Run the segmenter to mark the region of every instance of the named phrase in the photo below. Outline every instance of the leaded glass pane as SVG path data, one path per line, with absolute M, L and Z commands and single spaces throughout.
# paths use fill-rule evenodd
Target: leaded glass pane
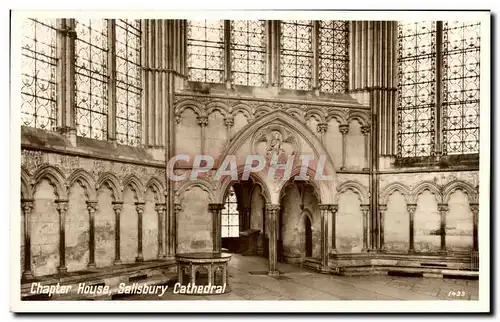
M 302 90 L 310 90 L 312 85 L 312 62 L 313 58 L 312 43 L 312 24 L 310 20 L 302 21 L 297 21 L 281 21 L 281 49 L 280 64 L 281 84 L 283 88 Z
M 218 83 L 224 82 L 224 25 L 223 20 L 217 20 L 213 21 L 205 20 L 188 20 L 187 33 L 187 51 L 188 55 L 187 59 L 188 69 L 188 79 L 192 81 Z
M 349 46 L 348 41 L 348 34 L 349 30 L 347 21 L 319 21 L 319 84 L 321 92 L 338 93 L 346 93 L 348 85 L 348 71 L 349 61 L 348 50 Z
M 265 80 L 265 56 L 266 52 L 265 37 L 265 21 L 239 20 L 231 21 L 231 37 L 230 42 L 231 56 L 231 65 L 232 83 L 237 85 L 262 86 Z
M 231 187 L 228 195 L 226 199 L 222 213 L 221 224 L 221 237 L 225 238 L 226 237 L 239 237 L 239 213 L 237 209 L 237 198 L 233 188 Z
M 55 130 L 56 126 L 56 67 L 57 63 L 56 30 L 56 20 L 26 19 L 23 24 L 21 58 L 21 119 L 22 125 L 43 129 L 51 130 Z
M 433 150 L 434 138 L 434 132 L 435 84 L 435 67 L 436 43 L 435 22 L 429 21 L 422 22 L 402 22 L 398 24 L 399 58 L 398 57 L 399 67 L 398 73 L 399 79 L 399 106 L 398 110 L 399 116 L 399 137 L 398 152 L 400 157 L 414 157 L 429 156 Z
M 141 105 L 141 62 L 140 58 L 141 38 L 140 20 L 121 20 L 116 20 L 116 110 L 116 136 L 118 143 L 136 146 L 140 143 Z
M 480 22 L 452 22 L 443 22 L 443 126 L 444 154 L 466 154 L 479 152 L 479 124 L 480 46 Z
M 81 136 L 97 139 L 107 139 L 107 133 L 108 79 L 108 45 L 107 20 L 103 19 L 88 19 L 86 20 L 76 20 L 76 28 L 77 38 L 75 42 L 75 51 L 76 61 L 75 65 L 76 81 L 76 115 L 77 133 Z

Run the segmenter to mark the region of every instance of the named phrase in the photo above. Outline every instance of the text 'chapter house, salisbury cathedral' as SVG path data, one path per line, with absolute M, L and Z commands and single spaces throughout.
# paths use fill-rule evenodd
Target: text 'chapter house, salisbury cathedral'
M 479 300 L 479 248 L 481 239 L 479 226 L 480 111 L 490 117 L 483 103 L 483 73 L 484 29 L 489 29 L 489 13 L 462 19 L 417 19 L 369 20 L 248 20 L 158 19 L 120 19 L 92 15 L 64 16 L 23 17 L 13 29 L 17 69 L 13 69 L 13 110 L 19 110 L 21 142 L 20 175 L 20 246 L 20 297 L 21 301 L 48 300 L 437 300 Z

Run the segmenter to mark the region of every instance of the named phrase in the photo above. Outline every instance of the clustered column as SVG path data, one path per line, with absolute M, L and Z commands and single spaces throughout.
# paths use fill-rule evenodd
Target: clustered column
M 225 207 L 221 204 L 209 204 L 209 210 L 211 211 L 212 215 L 212 221 L 213 225 L 212 232 L 213 248 L 213 252 L 221 252 L 221 215 L 222 209 Z
M 164 229 L 164 219 L 165 211 L 166 207 L 165 204 L 156 204 L 155 209 L 157 213 L 158 221 L 158 251 L 157 255 L 158 259 L 164 258 L 165 257 L 164 250 L 163 235 L 162 233 Z
M 208 117 L 204 116 L 201 116 L 197 118 L 198 123 L 201 128 L 201 154 L 203 155 L 205 152 L 205 137 L 206 127 L 208 124 Z
M 409 253 L 413 253 L 415 252 L 414 245 L 414 215 L 417 208 L 417 204 L 407 204 L 407 209 L 409 216 Z
M 269 234 L 269 257 L 268 264 L 269 262 L 268 273 L 269 276 L 278 276 L 279 272 L 277 268 L 277 216 L 281 205 L 273 204 L 266 204 L 266 217 L 269 224 L 267 225 Z
M 120 222 L 121 214 L 123 207 L 123 202 L 114 201 L 113 204 L 113 210 L 115 214 L 115 257 L 114 264 L 116 265 L 121 264 L 120 253 Z
M 328 266 L 329 250 L 328 226 L 328 222 L 329 212 L 331 208 L 331 205 L 325 204 L 319 204 L 319 208 L 321 212 L 321 272 L 328 272 L 329 268 Z
M 362 252 L 367 252 L 368 250 L 368 238 L 369 230 L 368 217 L 370 210 L 370 205 L 366 204 L 360 206 L 363 216 L 363 243 Z
M 379 211 L 380 217 L 379 215 L 380 220 L 379 229 L 379 250 L 381 251 L 385 251 L 384 229 L 385 212 L 387 211 L 387 205 L 382 204 L 380 205 L 379 206 Z
M 370 149 L 369 142 L 370 126 L 362 126 L 361 129 L 361 131 L 364 136 L 365 164 L 366 165 L 363 169 L 364 171 L 368 171 L 369 169 L 369 161 Z
M 444 254 L 445 252 L 446 254 L 446 215 L 449 209 L 448 204 L 438 204 L 438 209 L 440 213 L 440 232 L 441 242 L 440 253 Z
M 336 252 L 336 216 L 338 209 L 338 205 L 330 205 L 330 210 L 332 217 L 332 243 L 331 250 L 332 252 Z
M 478 250 L 478 220 L 479 208 L 479 204 L 477 203 L 471 203 L 470 205 L 470 209 L 473 214 L 473 250 L 476 251 Z
M 68 200 L 56 200 L 56 208 L 59 214 L 59 238 L 60 236 L 59 245 L 59 255 L 60 263 L 58 269 L 59 272 L 66 272 L 67 268 L 65 264 L 65 220 L 68 207 Z
M 143 234 L 142 223 L 144 208 L 145 203 L 143 202 L 136 202 L 136 209 L 138 217 L 138 245 L 136 261 L 141 263 L 144 259 L 143 258 Z
M 182 207 L 181 205 L 176 203 L 175 205 L 174 203 L 174 212 L 172 220 L 172 228 L 171 232 L 172 232 L 171 238 L 172 242 L 171 241 L 172 249 L 172 254 L 176 255 L 177 251 L 177 221 L 179 217 L 180 212 L 182 211 Z
M 89 215 L 89 257 L 88 268 L 94 268 L 96 267 L 95 258 L 95 213 L 97 209 L 97 201 L 87 201 L 87 208 Z
M 349 130 L 349 125 L 345 124 L 341 124 L 339 127 L 339 131 L 341 132 L 342 136 L 342 163 L 341 170 L 345 170 L 346 168 L 346 150 L 347 138 L 347 134 Z
M 322 143 L 324 144 L 325 142 L 325 135 L 328 128 L 328 123 L 320 123 L 318 124 L 317 125 L 317 132 L 320 133 L 320 138 Z
M 34 277 L 31 270 L 31 224 L 30 224 L 33 207 L 33 200 L 22 200 L 21 203 L 23 217 L 24 231 L 24 264 L 22 278 L 27 279 Z

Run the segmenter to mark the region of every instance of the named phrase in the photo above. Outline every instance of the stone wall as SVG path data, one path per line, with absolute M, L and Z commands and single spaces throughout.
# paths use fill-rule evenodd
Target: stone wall
M 78 138 L 74 146 L 61 134 L 28 128 L 22 128 L 21 174 L 21 200 L 23 219 L 28 221 L 30 247 L 29 251 L 30 265 L 24 263 L 26 256 L 24 228 L 23 226 L 21 266 L 31 270 L 33 275 L 38 276 L 53 274 L 65 269 L 69 271 L 82 271 L 94 266 L 101 267 L 112 266 L 118 259 L 123 263 L 163 258 L 165 228 L 159 230 L 160 222 L 165 222 L 164 213 L 165 168 L 163 160 L 154 160 L 147 150 L 120 146 L 88 139 Z M 94 260 L 91 259 L 91 245 L 90 241 L 91 217 L 93 217 L 94 249 Z M 142 251 L 138 243 L 140 225 L 142 230 Z M 118 241 L 120 242 L 118 255 L 116 251 Z M 120 220 L 119 227 L 116 219 Z

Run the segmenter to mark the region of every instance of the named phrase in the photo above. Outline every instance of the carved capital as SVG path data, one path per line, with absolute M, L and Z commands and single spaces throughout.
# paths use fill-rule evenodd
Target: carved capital
M 479 212 L 479 204 L 477 203 L 472 203 L 468 206 L 470 206 L 470 209 L 473 214 L 477 216 Z
M 119 215 L 121 212 L 123 208 L 123 203 L 119 202 L 121 203 L 113 203 L 113 209 L 115 213 L 115 214 Z
M 144 211 L 145 205 L 145 203 L 143 202 L 137 202 L 135 203 L 136 207 L 136 210 L 139 215 L 142 215 Z
M 98 202 L 96 201 L 88 201 L 86 202 L 87 206 L 87 210 L 91 213 L 95 212 L 97 210 L 97 206 Z
M 361 129 L 361 133 L 366 136 L 370 133 L 370 126 L 366 125 L 364 126 L 362 126 Z
M 198 117 L 197 118 L 198 124 L 202 127 L 203 127 L 207 126 L 208 122 L 208 117 L 204 116 L 200 116 Z
M 276 215 L 277 213 L 280 209 L 280 205 L 278 204 L 272 204 L 268 203 L 267 205 L 266 203 L 266 213 L 272 215 Z
M 387 205 L 383 204 L 380 204 L 378 207 L 378 208 L 380 212 L 384 212 L 387 211 Z
M 56 209 L 61 213 L 66 213 L 66 212 L 68 209 L 68 201 L 66 200 L 56 200 Z
M 224 117 L 224 122 L 225 126 L 229 128 L 233 126 L 234 124 L 234 118 L 232 117 L 226 117 L 225 119 Z
M 317 126 L 317 132 L 324 133 L 326 132 L 328 128 L 328 124 L 326 123 L 318 123 Z
M 407 204 L 407 210 L 410 215 L 414 215 L 415 212 L 417 208 L 417 205 L 415 204 Z
M 438 210 L 441 212 L 447 212 L 449 209 L 448 204 L 438 204 Z
M 329 210 L 334 214 L 336 214 L 338 211 L 338 205 L 330 205 L 330 209 Z
M 211 212 L 217 212 L 223 209 L 225 205 L 216 203 L 210 203 L 208 207 Z
M 367 214 L 370 210 L 370 205 L 366 204 L 362 204 L 361 206 L 360 204 L 360 208 L 363 213 L 363 214 Z
M 160 214 L 163 214 L 164 213 L 166 209 L 166 205 L 164 204 L 156 204 L 155 209 L 156 212 Z
M 21 206 L 24 212 L 27 213 L 31 213 L 31 212 L 33 208 L 33 201 L 31 200 L 24 200 L 21 202 Z
M 339 126 L 339 130 L 342 135 L 346 135 L 348 133 L 349 129 L 349 125 L 347 124 L 342 124 L 340 125 Z
M 177 214 L 182 210 L 182 208 L 181 204 L 176 204 L 178 203 L 174 204 L 174 213 Z
M 331 209 L 329 208 L 333 205 L 325 204 L 319 204 L 318 206 L 321 211 L 327 211 Z

